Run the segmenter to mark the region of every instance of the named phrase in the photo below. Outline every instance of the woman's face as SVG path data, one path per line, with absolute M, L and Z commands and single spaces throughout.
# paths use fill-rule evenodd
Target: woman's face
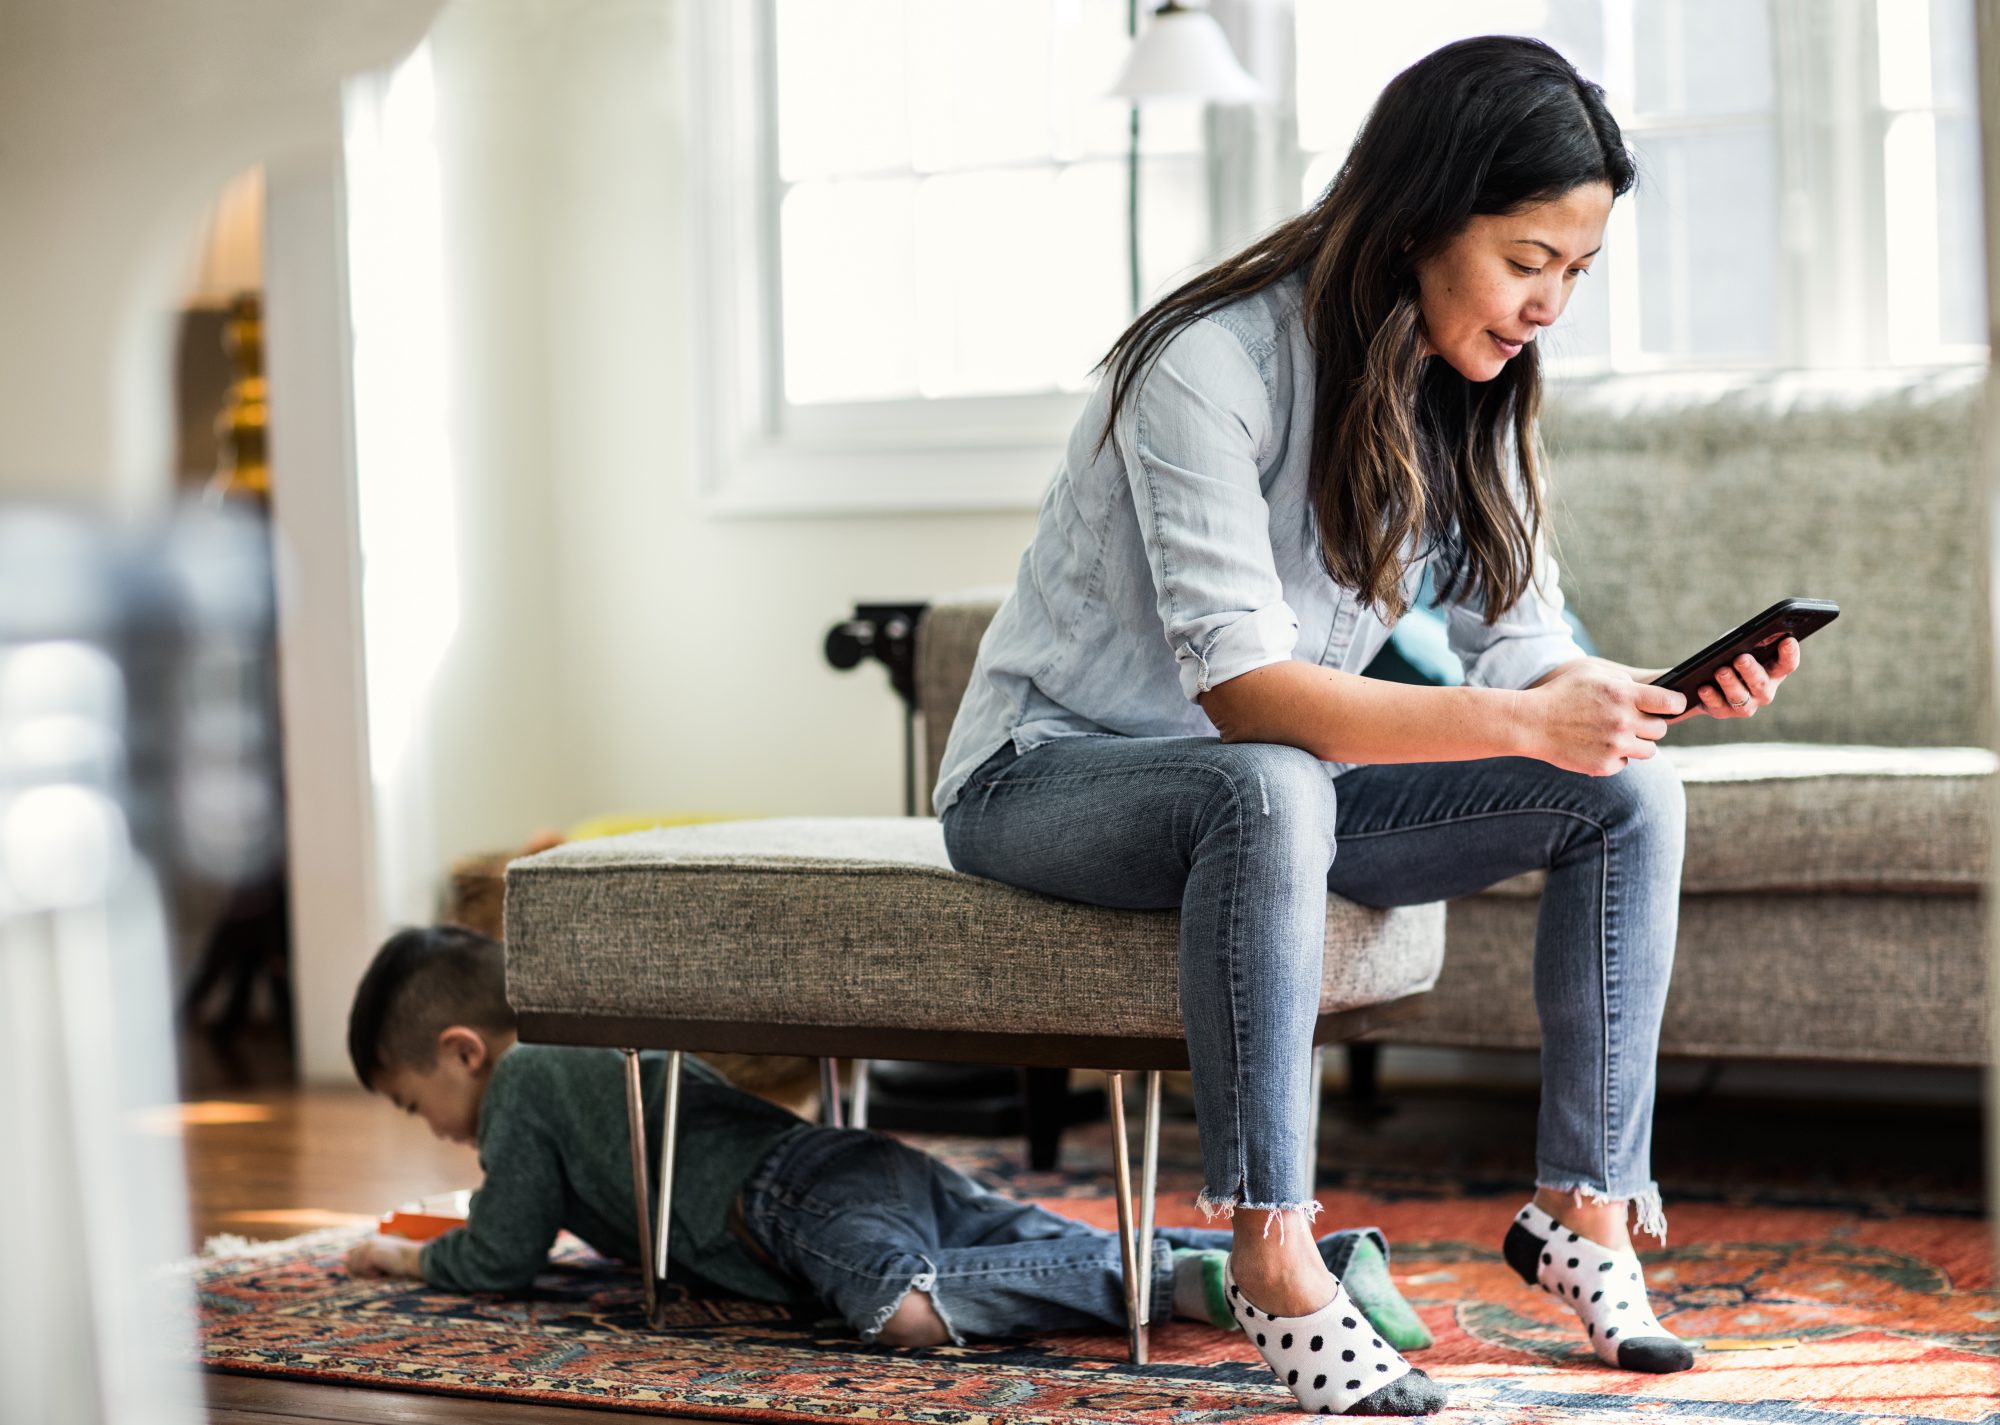
M 1562 312 L 1575 285 L 1598 252 L 1614 198 L 1608 183 L 1593 183 L 1577 187 L 1558 198 L 1508 215 L 1477 215 L 1442 250 L 1418 263 L 1423 354 L 1438 355 L 1470 381 L 1487 382 Z

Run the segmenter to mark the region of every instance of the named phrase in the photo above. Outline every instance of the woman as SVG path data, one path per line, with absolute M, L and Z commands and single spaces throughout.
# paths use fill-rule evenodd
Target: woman
M 1308 1082 L 1328 891 L 1379 907 L 1459 897 L 1531 868 L 1548 870 L 1532 969 L 1544 1047 L 1535 1195 L 1510 1224 L 1504 1252 L 1526 1281 L 1560 1295 L 1605 1363 L 1643 1372 L 1686 1369 L 1692 1354 L 1652 1318 L 1627 1226 L 1665 1233 L 1649 1159 L 1657 1037 L 1674 947 L 1683 836 L 1682 789 L 1654 746 L 1687 706 L 1645 671 L 1582 655 L 1563 622 L 1555 575 L 1542 557 L 1536 334 L 1555 321 L 1600 247 L 1609 210 L 1635 173 L 1602 93 L 1545 44 L 1493 36 L 1443 47 L 1387 86 L 1336 179 L 1317 204 L 1160 301 L 1119 338 L 1046 497 L 1014 591 L 985 637 L 934 796 L 955 867 L 1055 896 L 1107 906 L 1181 908 L 1179 972 L 1206 1179 L 1199 1206 L 1232 1218 L 1231 1300 L 1267 1359 L 1309 1412 L 1419 1414 L 1440 1408 L 1444 1391 L 1370 1333 L 1300 1227 L 1317 1212 L 1300 1160 L 1317 1086 Z M 1430 566 L 1467 685 L 1433 689 L 1360 678 Z M 1768 674 L 1751 659 L 1700 691 L 1702 713 L 1750 717 L 1799 663 L 1794 640 Z

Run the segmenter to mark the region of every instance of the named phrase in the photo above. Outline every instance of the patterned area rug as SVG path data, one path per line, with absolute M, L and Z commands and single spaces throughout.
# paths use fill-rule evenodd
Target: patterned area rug
M 1693 1372 L 1656 1378 L 1606 1370 L 1581 1346 L 1569 1314 L 1513 1277 L 1497 1248 L 1520 1194 L 1476 1185 L 1375 1174 L 1330 1182 L 1317 1230 L 1375 1223 L 1390 1235 L 1395 1277 L 1438 1340 L 1413 1359 L 1454 1391 L 1441 1425 L 1629 1420 L 1634 1412 L 1689 1425 L 1774 1421 L 1837 1425 L 2000 1425 L 2000 1312 L 1985 1221 L 1974 1214 L 1909 1214 L 1871 1198 L 1803 1205 L 1673 1199 L 1671 1247 L 1649 1258 L 1656 1310 L 1666 1325 L 1707 1347 Z M 568 1241 L 530 1296 L 468 1298 L 347 1277 L 339 1265 L 352 1231 L 306 1237 L 257 1256 L 204 1261 L 197 1268 L 202 1364 L 212 1369 L 308 1380 L 729 1420 L 922 1422 L 931 1425 L 1154 1421 L 1176 1425 L 1298 1418 L 1243 1336 L 1174 1321 L 1153 1327 L 1150 1364 L 1127 1365 L 1122 1332 L 1053 1334 L 1031 1341 L 909 1352 L 863 1347 L 840 1326 L 738 1299 L 677 1296 L 669 1332 L 644 1330 L 636 1277 Z M 1104 1227 L 1116 1222 L 1101 1170 L 1109 1142 L 1104 1127 L 1066 1139 L 1067 1173 L 1031 1175 L 1011 1169 L 1003 1148 L 972 1140 L 915 1139 L 987 1182 Z M 1162 1223 L 1197 1224 L 1195 1171 L 1162 1166 L 1158 1210 Z M 1192 1125 L 1168 1123 L 1162 1161 L 1193 1163 Z

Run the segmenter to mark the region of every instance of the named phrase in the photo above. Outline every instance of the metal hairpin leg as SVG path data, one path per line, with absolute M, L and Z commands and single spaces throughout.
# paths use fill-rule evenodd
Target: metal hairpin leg
M 653 1274 L 663 1287 L 669 1276 L 669 1249 L 670 1211 L 675 1181 L 675 1158 L 683 1051 L 673 1050 L 668 1052 L 665 1075 L 662 1130 L 660 1148 L 660 1188 L 653 1248 Z M 648 1322 L 657 1330 L 664 1324 L 663 1320 Z M 661 1302 L 661 1315 L 663 1319 L 665 1304 Z
M 859 1129 L 866 1128 L 868 1123 L 869 1058 L 854 1059 L 852 1099 L 850 1117 L 851 1126 Z
M 1133 1364 L 1145 1364 L 1148 1359 L 1148 1318 L 1150 1306 L 1150 1234 L 1143 1254 L 1137 1238 L 1124 1108 L 1124 1073 L 1111 1070 L 1108 1079 L 1112 1125 L 1112 1145 L 1122 1264 L 1128 1320 L 1128 1354 Z M 1157 1110 L 1156 1088 L 1149 1082 L 1149 1121 Z M 1150 1222 L 1151 1204 L 1148 1200 L 1145 1211 Z
M 1141 1325 L 1150 1325 L 1151 1287 L 1153 1276 L 1154 1227 L 1161 1116 L 1161 1070 L 1147 1071 L 1145 1082 L 1144 1131 L 1138 1249 L 1141 1286 Z
M 642 1271 L 644 1308 L 649 1328 L 658 1314 L 658 1294 L 651 1266 L 653 1260 L 651 1219 L 648 1210 L 649 1194 L 648 1190 L 643 1109 L 643 1091 L 639 1050 L 623 1049 L 628 1136 Z
M 821 1122 L 827 1126 L 842 1127 L 843 1123 L 838 1075 L 838 1058 L 822 1057 L 820 1061 L 821 1105 Z
M 628 1130 L 643 1284 L 643 1298 L 648 1328 L 658 1330 L 664 1325 L 664 1302 L 660 1287 L 667 1278 L 670 1217 L 682 1052 L 670 1050 L 667 1065 L 660 1159 L 660 1193 L 656 1231 L 648 1206 L 650 1195 L 646 1160 L 643 1088 L 639 1050 L 625 1048 L 625 1082 Z

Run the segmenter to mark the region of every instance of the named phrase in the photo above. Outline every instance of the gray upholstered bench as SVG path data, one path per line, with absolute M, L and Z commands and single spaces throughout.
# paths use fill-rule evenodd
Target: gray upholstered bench
M 525 1040 L 625 1049 L 637 1201 L 649 1200 L 638 1092 L 638 1049 L 670 1050 L 666 1118 L 674 1122 L 681 1050 L 1097 1068 L 1109 1071 L 1116 1199 L 1124 1253 L 1131 1355 L 1143 1362 L 1158 1138 L 1161 1070 L 1188 1066 L 1177 980 L 1178 912 L 1112 910 L 1061 901 L 951 870 L 935 818 L 776 819 L 677 827 L 571 844 L 511 863 L 506 876 L 507 989 Z M 1351 1040 L 1411 1012 L 1443 963 L 1443 905 L 1377 910 L 1331 898 L 1315 1045 Z M 976 601 L 934 609 L 919 632 L 919 661 L 933 770 L 992 604 Z M 658 1277 L 665 1277 L 673 1134 L 663 1132 L 657 1229 L 641 1208 L 640 1242 L 653 1267 L 644 1274 L 649 1315 L 658 1320 Z M 1144 1156 L 1136 1211 L 1124 1129 L 1124 1078 L 1133 1071 L 1145 1074 Z

